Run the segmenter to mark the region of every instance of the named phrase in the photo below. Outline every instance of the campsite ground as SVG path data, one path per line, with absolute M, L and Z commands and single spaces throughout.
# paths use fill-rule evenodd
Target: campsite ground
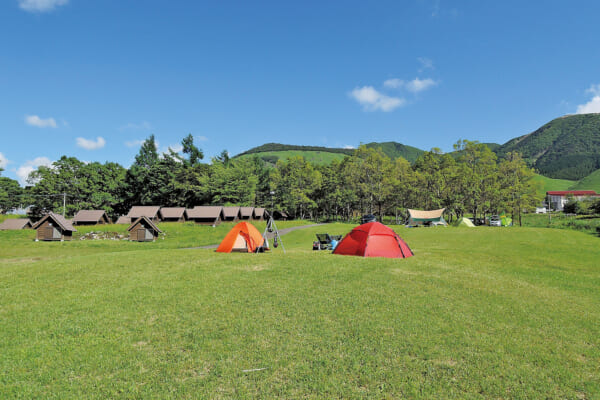
M 179 224 L 162 224 L 166 237 L 152 244 L 115 241 L 33 242 L 33 231 L 0 232 L 0 398 L 332 398 L 597 398 L 600 394 L 600 277 L 598 237 L 574 231 L 534 228 L 476 228 L 396 229 L 416 253 L 414 258 L 398 260 L 349 257 L 311 251 L 315 232 L 346 233 L 352 226 L 337 224 L 295 231 L 283 237 L 287 253 L 243 254 L 218 254 L 211 250 L 180 249 L 214 243 L 226 234 L 227 224 L 216 228 Z M 281 229 L 293 223 L 280 223 Z

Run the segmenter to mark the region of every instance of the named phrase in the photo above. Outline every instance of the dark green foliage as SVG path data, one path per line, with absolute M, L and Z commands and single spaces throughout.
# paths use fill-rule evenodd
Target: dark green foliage
M 379 149 L 392 160 L 402 157 L 412 163 L 415 162 L 418 157 L 424 153 L 424 151 L 420 149 L 410 146 L 395 142 L 381 142 L 383 143 L 372 142 L 365 145 L 368 148 Z
M 264 162 L 275 165 L 279 159 L 279 157 L 275 155 L 261 155 L 260 157 Z
M 19 185 L 18 181 L 5 177 L 0 177 L 0 213 L 4 213 L 9 210 L 13 208 L 19 207 L 22 203 L 23 199 L 22 198 L 23 189 Z
M 546 124 L 534 132 L 511 140 L 497 149 L 497 154 L 502 158 L 509 152 L 519 151 L 529 164 L 534 167 L 543 175 L 554 178 L 577 180 L 600 168 L 600 114 L 584 114 L 568 116 L 556 119 Z
M 189 155 L 188 161 L 189 165 L 193 166 L 200 162 L 204 157 L 202 150 L 195 146 L 193 142 L 193 137 L 191 133 L 182 140 L 183 151 L 182 152 Z

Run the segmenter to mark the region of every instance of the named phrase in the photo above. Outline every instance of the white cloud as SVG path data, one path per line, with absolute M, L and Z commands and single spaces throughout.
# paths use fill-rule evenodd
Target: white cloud
M 43 128 L 49 127 L 56 128 L 57 124 L 54 118 L 41 119 L 39 116 L 35 115 L 27 115 L 25 118 L 25 123 L 28 125 L 36 127 Z
M 9 161 L 0 151 L 0 168 L 2 168 L 4 169 L 9 162 Z
M 81 137 L 77 137 L 76 140 L 77 146 L 87 150 L 94 150 L 99 149 L 104 147 L 106 143 L 105 139 L 101 137 L 97 137 L 95 141 L 93 140 L 86 139 Z
M 577 109 L 576 113 L 579 114 L 600 113 L 600 95 L 596 96 L 594 96 L 590 101 L 584 104 L 578 106 Z
M 419 72 L 423 72 L 424 70 L 431 69 L 435 69 L 434 66 L 433 62 L 431 59 L 424 57 L 419 57 L 417 59 L 421 65 L 421 67 L 419 70 Z
M 428 89 L 438 84 L 437 82 L 430 78 L 424 79 L 415 78 L 414 80 L 408 81 L 404 81 L 400 79 L 394 78 L 393 79 L 389 79 L 384 82 L 384 87 L 392 89 L 399 89 L 403 88 L 413 93 L 417 93 Z
M 168 146 L 168 148 L 166 152 L 168 152 L 168 149 L 170 149 L 177 153 L 182 152 L 183 150 L 183 146 L 180 144 L 176 144 L 174 145 Z
M 428 89 L 438 84 L 437 83 L 437 82 L 430 78 L 424 79 L 415 78 L 414 80 L 410 81 L 405 84 L 406 89 L 414 93 L 417 93 Z
M 128 123 L 120 127 L 119 126 L 119 130 L 148 130 L 152 129 L 152 125 L 148 122 L 147 121 L 143 121 L 140 123 Z
M 596 96 L 600 96 L 600 84 L 595 84 L 597 85 L 592 84 L 591 87 L 586 90 L 586 93 L 589 93 Z
M 389 112 L 406 104 L 406 100 L 402 98 L 392 97 L 383 94 L 374 89 L 372 86 L 365 86 L 361 88 L 356 88 L 348 95 L 362 105 L 365 111 L 375 111 L 380 110 L 385 112 Z
M 205 142 L 210 140 L 205 136 L 196 136 L 196 138 L 198 141 Z
M 19 0 L 19 7 L 24 10 L 28 12 L 47 12 L 51 11 L 58 6 L 66 5 L 69 0 Z
M 46 166 L 48 167 L 52 165 L 52 161 L 46 157 L 38 157 L 33 160 L 26 161 L 23 165 L 16 170 L 16 174 L 18 178 L 19 183 L 23 186 L 25 186 L 30 173 L 36 170 L 40 166 Z
M 384 82 L 384 86 L 388 88 L 397 89 L 395 88 L 400 88 L 404 85 L 404 81 L 396 78 L 392 78 L 394 79 L 389 79 Z
M 593 95 L 592 99 L 591 99 L 586 103 L 578 106 L 576 112 L 577 114 L 600 113 L 600 84 L 591 85 L 591 87 L 585 91 Z
M 344 145 L 343 148 L 346 149 L 355 149 L 355 146 L 349 145 Z
M 133 140 L 125 142 L 125 145 L 128 147 L 137 147 L 142 145 L 145 141 L 146 140 Z

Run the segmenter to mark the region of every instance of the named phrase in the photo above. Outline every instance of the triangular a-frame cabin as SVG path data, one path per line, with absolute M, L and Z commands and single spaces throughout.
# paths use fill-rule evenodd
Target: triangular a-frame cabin
M 253 213 L 253 220 L 260 220 L 258 221 L 266 220 L 268 219 L 268 215 L 269 215 L 265 208 L 254 208 Z
M 264 239 L 259 231 L 250 223 L 244 221 L 235 225 L 224 238 L 218 247 L 216 251 L 225 253 L 236 252 L 246 252 L 248 253 L 255 252 L 261 248 L 264 243 Z
M 203 225 L 209 225 L 214 226 L 218 225 L 222 222 L 223 218 L 223 206 L 197 206 L 192 209 L 186 209 L 186 213 L 187 219 L 193 221 L 198 224 Z
M 80 210 L 74 217 L 72 221 L 73 225 L 87 225 L 108 224 L 112 223 L 106 212 L 103 210 Z
M 33 225 L 30 220 L 31 219 L 25 218 L 21 218 L 17 219 L 11 218 L 6 220 L 0 224 L 0 230 L 14 230 L 31 229 Z
M 46 215 L 35 224 L 33 225 L 33 229 L 36 229 L 36 241 L 42 240 L 43 241 L 60 241 L 71 240 L 73 234 L 76 230 L 70 221 L 68 221 L 60 215 L 51 212 Z
M 127 216 L 133 221 L 140 217 L 145 216 L 154 222 L 159 222 L 159 214 L 160 206 L 133 206 L 130 210 Z
M 251 220 L 253 215 L 253 212 L 254 208 L 252 207 L 240 207 L 240 220 Z
M 162 207 L 159 212 L 161 221 L 166 222 L 185 222 L 185 207 Z
M 403 239 L 398 236 L 392 229 L 378 222 L 369 222 L 356 227 L 340 241 L 333 251 L 333 254 L 342 255 L 349 255 L 367 257 L 406 258 L 410 257 L 414 255 L 412 251 Z
M 126 216 L 120 216 L 115 223 L 116 224 L 131 224 L 131 218 Z
M 420 225 L 427 226 L 431 226 L 442 225 L 447 226 L 447 224 L 443 217 L 443 212 L 445 211 L 445 207 L 441 209 L 424 211 L 425 210 L 418 210 L 408 209 L 409 215 L 409 219 L 407 225 L 412 226 L 416 226 Z
M 223 221 L 226 222 L 237 222 L 240 218 L 240 207 L 234 206 L 232 207 L 223 207 Z
M 137 219 L 128 227 L 129 235 L 129 241 L 135 241 L 142 242 L 155 241 L 158 236 L 158 234 L 163 232 L 147 217 L 143 216 Z

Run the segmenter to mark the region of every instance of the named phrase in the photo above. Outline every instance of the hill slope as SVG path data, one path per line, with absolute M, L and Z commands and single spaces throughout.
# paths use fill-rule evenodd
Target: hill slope
M 600 169 L 599 169 L 570 186 L 568 190 L 593 190 L 600 194 Z
M 576 180 L 583 178 L 600 167 L 600 114 L 581 114 L 562 117 L 551 121 L 532 133 L 510 140 L 495 151 L 501 157 L 508 152 L 517 151 L 521 153 L 525 159 L 543 175 L 553 178 Z
M 300 155 L 309 161 L 316 163 L 329 163 L 335 159 L 342 160 L 345 156 L 353 154 L 354 149 L 336 148 L 331 148 L 315 146 L 308 146 L 290 145 L 275 143 L 268 143 L 248 150 L 235 156 L 236 157 L 244 157 L 256 155 L 268 162 L 274 163 L 279 159 L 284 159 Z M 410 162 L 414 162 L 424 151 L 417 148 L 405 145 L 395 142 L 385 142 L 381 143 L 375 142 L 365 144 L 369 148 L 379 148 L 389 157 L 393 160 L 399 157 L 403 157 Z

